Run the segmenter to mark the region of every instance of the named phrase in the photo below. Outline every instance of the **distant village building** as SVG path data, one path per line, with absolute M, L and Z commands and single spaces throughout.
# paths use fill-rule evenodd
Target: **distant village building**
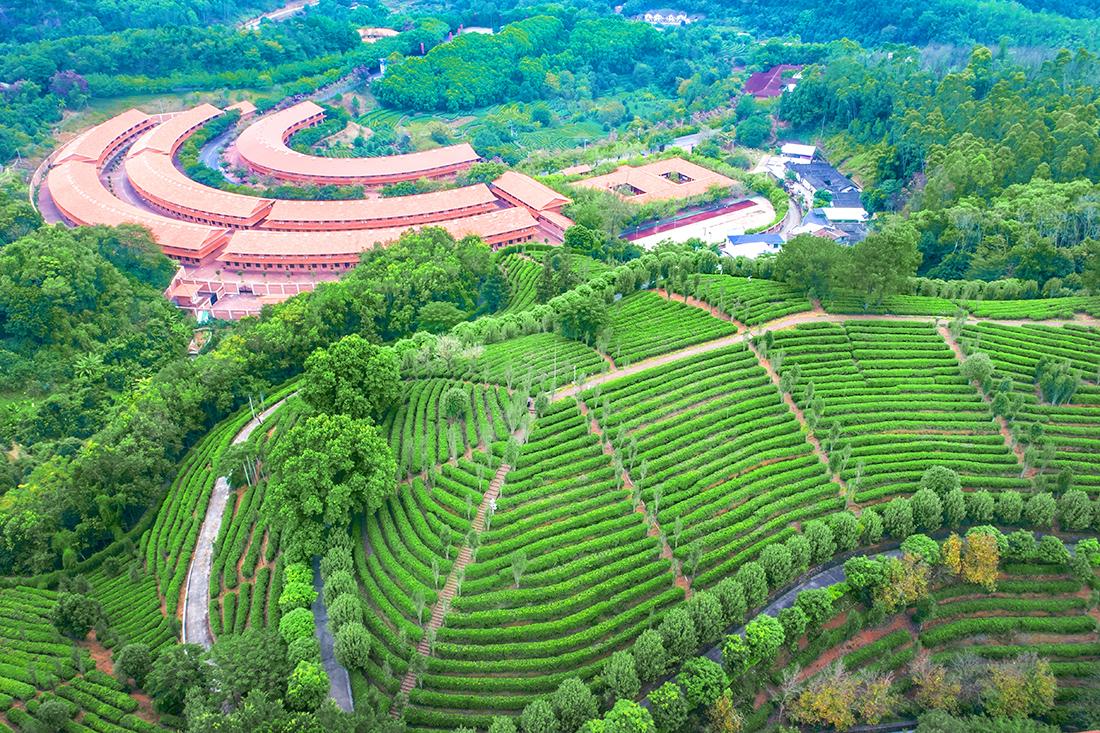
M 727 241 L 720 246 L 722 254 L 729 256 L 742 256 L 752 258 L 765 254 L 777 253 L 785 242 L 783 235 L 778 233 L 759 233 L 757 234 L 729 235 Z
M 362 42 L 369 44 L 375 43 L 381 39 L 398 35 L 398 31 L 389 28 L 379 27 L 365 27 L 357 29 Z
M 785 91 L 791 91 L 797 86 L 803 66 L 783 64 L 774 66 L 766 71 L 752 73 L 743 88 L 743 92 L 759 99 L 764 99 L 778 97 Z
M 820 196 L 826 198 L 831 206 L 850 208 L 854 205 L 862 208 L 860 201 L 861 191 L 857 184 L 830 164 L 825 162 L 787 163 L 786 170 L 792 176 L 787 176 L 791 193 L 802 198 L 807 208 L 812 208 L 814 200 Z
M 810 212 L 804 218 L 801 226 L 790 232 L 792 236 L 802 233 L 809 233 L 830 238 L 843 243 L 852 243 L 863 240 L 867 233 L 867 222 L 871 217 L 862 204 L 862 191 L 858 185 L 830 164 L 823 161 L 808 163 L 786 163 L 785 182 L 792 198 L 801 199 L 803 207 Z
M 494 35 L 494 31 L 491 27 L 470 26 L 466 27 L 460 26 L 458 31 L 459 35 L 473 33 L 487 35 Z
M 645 22 L 655 26 L 677 26 L 689 24 L 699 21 L 704 17 L 700 14 L 689 14 L 682 10 L 666 9 L 656 9 L 647 11 L 639 15 L 632 16 L 632 20 Z
M 817 148 L 815 146 L 792 143 L 784 143 L 780 149 L 782 156 L 786 158 L 788 163 L 803 164 L 808 164 L 812 163 L 816 155 Z

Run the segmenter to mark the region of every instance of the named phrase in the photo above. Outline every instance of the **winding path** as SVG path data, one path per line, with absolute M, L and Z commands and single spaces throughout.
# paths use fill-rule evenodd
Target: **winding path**
M 320 558 L 313 558 L 313 584 L 318 595 L 311 607 L 315 618 L 316 634 L 320 646 L 322 663 L 330 681 L 330 696 L 343 711 L 348 712 L 354 711 L 354 703 L 348 671 L 336 659 L 334 648 L 334 638 L 329 625 L 327 609 L 323 601 L 323 581 L 320 571 Z
M 184 643 L 198 644 L 207 649 L 211 647 L 214 641 L 209 621 L 210 605 L 209 587 L 214 545 L 220 530 L 226 505 L 231 491 L 227 477 L 218 477 L 214 485 L 193 554 L 184 591 L 182 637 Z M 257 415 L 243 427 L 231 441 L 232 446 L 245 442 L 256 428 L 285 402 L 286 397 Z

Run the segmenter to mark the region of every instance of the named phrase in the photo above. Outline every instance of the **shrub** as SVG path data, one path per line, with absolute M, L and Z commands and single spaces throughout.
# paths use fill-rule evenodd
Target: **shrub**
M 766 546 L 759 556 L 758 561 L 765 571 L 769 587 L 776 588 L 782 587 L 790 580 L 791 572 L 791 560 L 790 553 L 784 545 L 776 544 Z
M 916 527 L 922 531 L 933 532 L 939 529 L 942 524 L 943 514 L 941 500 L 935 492 L 929 489 L 919 489 L 911 499 L 913 517 Z
M 748 561 L 737 571 L 736 580 L 741 586 L 744 592 L 746 604 L 749 609 L 754 609 L 763 604 L 767 597 L 768 591 L 767 579 L 764 569 L 756 561 Z
M 909 501 L 904 498 L 898 497 L 893 499 L 886 505 L 883 516 L 884 525 L 887 532 L 895 539 L 903 539 L 913 533 L 915 527 L 912 509 Z
M 1093 517 L 1093 508 L 1087 493 L 1079 489 L 1071 489 L 1061 496 L 1058 502 L 1058 515 L 1061 528 L 1069 530 L 1082 530 L 1087 528 L 1091 525 Z
M 718 640 L 722 630 L 722 611 L 720 603 L 715 595 L 707 591 L 701 591 L 694 594 L 686 605 L 688 611 L 691 616 L 696 633 L 696 637 L 699 643 L 705 644 Z
M 814 564 L 820 564 L 833 557 L 836 551 L 836 542 L 832 531 L 822 520 L 813 520 L 803 525 L 803 536 L 809 541 L 811 548 L 811 559 Z M 754 606 L 759 604 L 750 604 Z
M 666 651 L 673 662 L 685 659 L 696 651 L 699 645 L 692 619 L 685 609 L 678 607 L 671 610 L 662 621 L 658 628 L 658 632 L 661 636 Z
M 1020 519 L 1024 512 L 1024 498 L 1019 491 L 1001 491 L 997 496 L 997 518 L 1004 524 L 1016 524 Z
M 668 658 L 661 635 L 656 630 L 648 629 L 640 634 L 633 645 L 632 652 L 638 676 L 641 682 L 648 683 L 658 679 L 666 671 L 668 664 Z
M 847 510 L 829 516 L 826 521 L 833 534 L 837 547 L 841 551 L 848 551 L 853 549 L 858 545 L 860 534 L 859 520 Z
M 689 711 L 687 701 L 680 686 L 673 682 L 665 682 L 662 686 L 650 693 L 649 698 L 651 711 L 657 733 L 677 733 L 682 730 L 687 722 Z
M 678 681 L 689 704 L 693 708 L 707 707 L 715 702 L 721 695 L 728 683 L 727 676 L 720 665 L 705 657 L 693 657 L 685 662 L 678 676 Z
M 879 512 L 870 507 L 862 512 L 860 518 L 860 522 L 862 529 L 862 533 L 861 537 L 863 545 L 874 545 L 881 541 L 884 533 L 884 524 Z
M 306 712 L 316 710 L 327 697 L 330 685 L 328 675 L 319 663 L 313 662 L 301 661 L 295 667 L 290 676 L 287 691 L 287 706 L 292 709 Z
M 528 704 L 524 709 L 520 717 L 520 727 L 524 733 L 559 733 L 560 726 L 550 703 L 546 700 L 538 699 Z
M 350 572 L 346 571 L 337 571 L 327 578 L 324 584 L 323 592 L 324 600 L 326 606 L 332 604 L 338 596 L 346 594 L 358 594 L 358 586 L 354 578 Z
M 338 545 L 330 548 L 321 561 L 320 566 L 322 577 L 327 578 L 334 573 L 341 571 L 351 573 L 354 568 L 351 547 L 341 546 Z
M 1069 553 L 1065 545 L 1061 539 L 1052 535 L 1046 535 L 1041 537 L 1038 543 L 1035 554 L 1035 558 L 1041 562 L 1058 565 L 1062 565 L 1068 562 L 1069 558 Z
M 1024 515 L 1028 523 L 1038 529 L 1048 529 L 1052 527 L 1057 506 L 1053 496 L 1047 492 L 1036 494 L 1029 498 L 1025 506 Z
M 284 584 L 301 583 L 312 585 L 313 579 L 313 574 L 310 568 L 304 563 L 290 563 L 285 566 L 284 571 Z
M 966 495 L 966 507 L 967 515 L 973 523 L 980 524 L 987 524 L 993 521 L 994 517 L 995 502 L 992 494 L 985 489 L 973 492 Z
M 599 708 L 596 698 L 585 683 L 577 678 L 570 678 L 563 681 L 551 696 L 550 701 L 560 723 L 561 731 L 576 731 L 588 720 L 597 716 Z
M 287 646 L 287 659 L 291 667 L 295 667 L 300 661 L 321 662 L 320 645 L 318 639 L 313 635 L 297 638 Z
M 299 582 L 285 583 L 278 600 L 280 611 L 284 614 L 294 609 L 309 608 L 316 599 L 317 594 L 312 585 Z
M 362 624 L 357 622 L 350 622 L 343 625 L 335 635 L 334 652 L 341 665 L 348 668 L 359 669 L 367 669 L 371 648 L 372 640 L 370 635 Z
M 751 657 L 754 663 L 769 665 L 774 661 L 776 655 L 784 641 L 784 634 L 783 627 L 777 619 L 767 614 L 761 614 L 746 625 L 745 637 L 748 644 Z
M 57 594 L 57 600 L 50 617 L 51 623 L 63 634 L 74 639 L 83 639 L 88 633 L 103 617 L 102 609 L 98 601 L 91 597 L 83 594 L 62 592 Z
M 930 490 L 942 497 L 952 490 L 961 489 L 961 482 L 957 473 L 953 470 L 940 465 L 929 467 L 923 474 L 920 481 L 920 488 Z
M 722 607 L 723 615 L 723 626 L 725 627 L 741 625 L 744 621 L 747 608 L 743 589 L 735 579 L 728 577 L 718 583 L 714 591 Z
M 609 701 L 622 698 L 631 699 L 637 696 L 640 691 L 640 681 L 637 674 L 633 657 L 629 652 L 620 651 L 613 654 L 604 667 L 601 673 L 601 679 L 607 691 Z
M 301 638 L 312 637 L 315 633 L 315 621 L 312 612 L 305 608 L 297 608 L 282 616 L 279 623 L 279 630 L 284 640 L 288 645 Z
M 914 534 L 905 539 L 900 546 L 902 550 L 907 553 L 921 558 L 930 565 L 937 565 L 940 560 L 940 548 L 937 542 L 926 535 L 922 534 Z
M 364 614 L 363 603 L 358 596 L 350 594 L 344 594 L 337 597 L 328 608 L 329 621 L 334 630 L 338 630 L 348 623 L 362 623 Z

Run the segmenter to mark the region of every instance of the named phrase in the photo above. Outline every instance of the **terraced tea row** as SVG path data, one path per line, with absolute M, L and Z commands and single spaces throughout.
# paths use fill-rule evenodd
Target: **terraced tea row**
M 645 359 L 736 333 L 738 328 L 729 322 L 715 318 L 700 309 L 682 302 L 667 300 L 650 291 L 642 291 L 625 297 L 610 309 L 606 351 L 619 366 L 636 363 Z
M 462 723 L 486 727 L 491 713 L 517 713 L 537 695 L 551 692 L 567 676 L 593 677 L 608 654 L 626 646 L 666 608 L 683 598 L 683 590 L 673 586 L 668 560 L 659 557 L 659 547 L 604 450 L 573 401 L 561 401 L 540 417 L 514 469 L 510 472 L 485 529 L 475 544 L 476 552 L 433 647 L 422 688 L 412 690 L 407 718 L 415 726 L 453 727 Z
M 277 600 L 281 585 L 281 560 L 277 561 L 279 553 L 279 534 L 260 513 L 267 484 L 263 464 L 268 446 L 297 421 L 301 413 L 301 405 L 293 398 L 264 421 L 262 430 L 254 430 L 245 444 L 240 466 L 218 465 L 219 471 L 232 471 L 232 488 L 214 548 L 209 589 L 211 599 L 210 622 L 214 637 L 241 632 L 251 627 L 277 626 L 279 619 Z
M 767 544 L 780 542 L 794 531 L 790 525 L 843 509 L 844 500 L 804 436 L 799 424 L 752 353 L 741 344 L 648 370 L 586 391 L 582 397 L 592 408 L 630 471 L 646 505 L 654 512 L 695 586 L 708 587 L 730 574 Z
M 423 628 L 461 547 L 468 537 L 475 512 L 500 459 L 490 454 L 475 452 L 470 461 L 460 457 L 454 464 L 446 464 L 428 473 L 428 484 L 421 476 L 399 486 L 396 496 L 390 498 L 370 521 L 356 523 L 355 571 L 363 591 L 364 608 L 363 621 L 376 641 L 369 662 L 363 669 L 353 670 L 353 687 L 359 674 L 371 685 L 392 697 L 396 694 L 412 660 L 421 660 L 415 649 L 424 634 Z M 337 626 L 344 612 L 333 607 L 329 612 Z
M 672 286 L 675 292 L 688 292 L 736 320 L 749 326 L 754 326 L 795 313 L 809 311 L 813 304 L 803 295 L 777 281 L 722 275 L 699 275 L 691 283 L 692 287 Z
M 981 323 L 964 326 L 959 342 L 968 354 L 983 353 L 989 356 L 995 369 L 991 385 L 995 395 L 999 392 L 1014 396 L 1019 405 L 1002 400 L 1018 439 L 1030 443 L 1040 455 L 1034 459 L 1044 469 L 1070 472 L 1073 484 L 1096 495 L 1100 491 L 1100 332 L 1079 327 L 1014 326 Z
M 983 399 L 962 376 L 957 359 L 931 323 L 865 322 L 806 324 L 792 330 L 776 332 L 768 354 L 830 454 L 831 463 L 849 485 L 857 502 L 870 502 L 915 492 L 923 471 L 936 464 L 958 471 L 965 489 L 1026 489 L 1030 487 Z
M 135 715 L 139 705 L 114 678 L 97 670 L 89 653 L 61 635 L 51 623 L 51 613 L 57 601 L 56 592 L 23 587 L 0 590 L 0 731 L 11 731 L 4 721 L 22 731 L 41 730 L 43 724 L 35 718 L 40 706 L 49 701 L 58 701 L 70 718 L 63 729 L 68 733 L 121 733 L 127 731 L 145 733 L 164 730 Z
M 447 379 L 429 379 L 406 382 L 404 396 L 400 404 L 386 415 L 381 426 L 383 435 L 387 435 L 402 474 L 407 476 L 424 470 L 476 449 L 483 449 L 492 442 L 506 439 L 510 428 L 526 408 L 525 398 L 510 394 L 505 387 L 489 387 Z
M 411 377 L 447 377 L 487 384 L 503 385 L 510 389 L 525 385 L 534 390 L 551 390 L 589 375 L 606 371 L 609 366 L 607 361 L 596 351 L 576 341 L 570 340 L 554 333 L 537 333 L 521 336 L 503 333 L 502 340 L 479 347 L 471 353 L 457 353 L 440 356 L 425 363 L 411 365 L 407 371 Z

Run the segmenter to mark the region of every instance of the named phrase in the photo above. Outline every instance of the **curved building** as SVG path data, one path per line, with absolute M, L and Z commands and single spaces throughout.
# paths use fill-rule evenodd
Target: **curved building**
M 483 184 L 408 196 L 335 201 L 279 200 L 214 189 L 191 179 L 178 168 L 174 156 L 185 140 L 205 123 L 223 113 L 214 106 L 204 104 L 160 121 L 133 109 L 91 129 L 60 149 L 43 187 L 63 219 L 72 225 L 139 225 L 147 228 L 164 253 L 184 265 L 165 295 L 200 316 L 235 317 L 256 313 L 262 306 L 314 287 L 317 282 L 333 279 L 358 263 L 362 252 L 394 241 L 411 228 L 439 225 L 457 238 L 475 234 L 494 247 L 561 235 L 554 222 L 571 223 L 558 212 L 568 200 L 524 175 L 511 172 L 490 186 Z M 376 170 L 409 170 L 410 160 L 426 161 L 426 153 L 344 163 L 358 165 L 369 162 Z M 108 172 L 105 165 L 130 144 L 123 167 Z M 300 156 L 327 164 L 341 161 Z M 446 157 L 455 150 L 429 151 Z M 416 178 L 424 174 L 416 163 Z
M 470 145 L 464 143 L 421 152 L 381 157 L 349 158 L 328 158 L 302 154 L 288 147 L 287 142 L 294 133 L 321 123 L 325 111 L 317 104 L 307 101 L 294 106 L 262 117 L 243 131 L 236 141 L 236 150 L 241 162 L 254 172 L 290 182 L 317 184 L 357 184 L 376 186 L 403 181 L 453 176 L 481 159 Z

